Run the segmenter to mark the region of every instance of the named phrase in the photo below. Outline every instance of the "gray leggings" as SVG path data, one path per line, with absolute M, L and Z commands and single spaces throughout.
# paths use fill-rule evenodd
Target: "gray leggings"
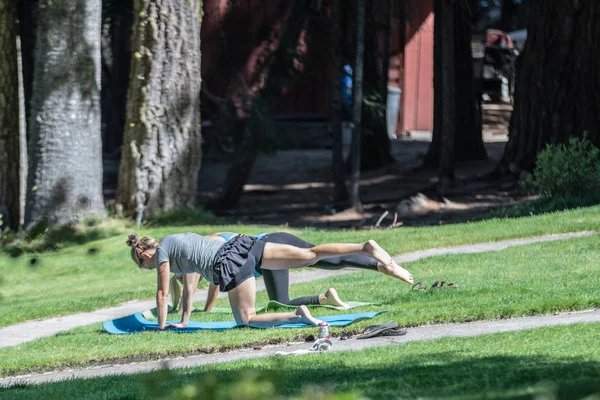
M 274 300 L 284 304 L 296 306 L 303 305 L 319 304 L 319 295 L 300 297 L 290 300 L 289 295 L 289 270 L 270 270 L 262 269 L 265 286 L 270 300 Z M 352 254 L 347 256 L 326 258 L 320 261 L 312 267 L 330 270 L 336 270 L 348 267 L 358 268 L 368 270 L 377 271 L 377 262 L 370 257 L 358 254 Z M 267 243 L 272 243 L 285 244 L 303 248 L 309 248 L 314 247 L 314 245 L 286 232 L 277 232 L 266 235 L 260 239 Z

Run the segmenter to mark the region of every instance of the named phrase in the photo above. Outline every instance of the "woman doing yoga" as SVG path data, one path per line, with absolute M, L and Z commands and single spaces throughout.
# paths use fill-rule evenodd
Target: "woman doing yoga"
M 309 266 L 328 258 L 360 254 L 367 256 L 378 262 L 377 269 L 386 274 L 409 283 L 413 282 L 411 274 L 395 263 L 387 252 L 372 240 L 359 244 L 338 243 L 334 244 L 325 244 L 304 248 L 273 242 L 266 242 L 260 239 L 243 235 L 236 236 L 227 242 L 191 233 L 168 235 L 161 242 L 149 237 L 138 239 L 137 234 L 130 234 L 127 243 L 131 248 L 132 259 L 140 268 L 157 270 L 157 294 L 158 326 L 161 330 L 167 327 L 186 327 L 192 308 L 192 293 L 198 285 L 193 273 L 199 274 L 221 291 L 228 292 L 229 299 L 236 322 L 264 326 L 271 326 L 298 321 L 317 325 L 320 321 L 312 316 L 305 306 L 300 306 L 296 312 L 270 313 L 257 315 L 255 311 L 255 284 L 254 271 L 274 271 Z M 184 276 L 183 305 L 181 323 L 166 325 L 170 272 Z
M 341 300 L 335 288 L 330 288 L 324 293 L 311 296 L 306 296 L 290 299 L 289 292 L 289 270 L 264 270 L 256 271 L 255 276 L 263 276 L 264 283 L 269 299 L 283 304 L 295 306 L 306 305 L 328 305 L 340 307 L 350 307 Z M 383 266 L 371 257 L 359 254 L 353 254 L 345 256 L 326 258 L 311 266 L 318 269 L 335 270 L 351 267 L 361 269 L 375 271 L 383 271 Z M 276 243 L 290 245 L 302 248 L 312 248 L 314 244 L 307 242 L 292 234 L 285 232 L 276 232 L 272 233 L 263 233 L 255 236 L 266 243 Z M 218 291 L 218 287 L 210 287 L 208 293 L 204 311 L 210 311 L 214 305 Z M 173 307 L 177 309 L 182 291 L 174 281 L 178 278 L 173 276 L 171 285 L 173 302 Z M 209 236 L 226 242 L 239 234 L 230 232 L 220 232 Z

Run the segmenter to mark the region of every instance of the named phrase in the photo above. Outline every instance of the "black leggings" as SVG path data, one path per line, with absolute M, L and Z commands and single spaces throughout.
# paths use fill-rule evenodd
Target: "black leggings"
M 262 269 L 265 286 L 270 300 L 274 300 L 284 304 L 296 306 L 303 305 L 319 304 L 319 295 L 300 297 L 290 300 L 289 295 L 289 270 L 285 269 L 281 270 L 272 270 Z M 336 270 L 348 267 L 352 267 L 370 270 L 377 271 L 377 261 L 370 257 L 358 254 L 351 254 L 351 255 L 326 258 L 311 267 L 322 269 Z M 305 248 L 309 248 L 314 247 L 314 245 L 286 232 L 276 232 L 265 236 L 260 239 L 266 243 L 274 243 L 291 245 L 296 247 Z

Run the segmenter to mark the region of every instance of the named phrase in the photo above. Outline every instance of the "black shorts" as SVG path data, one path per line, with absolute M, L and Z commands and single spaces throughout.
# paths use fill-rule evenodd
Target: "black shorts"
M 251 277 L 254 277 L 254 271 L 260 268 L 265 243 L 258 238 L 242 235 L 238 235 L 227 242 L 223 245 L 217 254 L 214 269 L 215 275 L 218 280 L 220 291 L 226 292 L 238 286 L 243 282 Z

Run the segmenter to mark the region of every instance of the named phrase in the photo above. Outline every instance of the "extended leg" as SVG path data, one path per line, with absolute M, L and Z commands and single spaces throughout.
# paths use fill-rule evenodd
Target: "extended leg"
M 345 256 L 356 253 L 368 255 L 379 263 L 377 269 L 385 274 L 413 284 L 413 278 L 409 272 L 396 264 L 387 252 L 373 240 L 360 244 L 336 243 L 318 245 L 314 247 L 305 249 L 284 244 L 266 243 L 264 248 L 262 260 L 261 268 L 266 269 L 288 269 L 309 266 L 329 257 Z
M 351 266 L 350 267 L 376 271 L 379 262 L 368 256 L 360 254 L 352 254 L 348 255 L 324 258 L 312 266 L 320 269 L 335 270 Z M 275 232 L 265 236 L 261 239 L 266 243 L 277 243 L 290 245 L 301 248 L 310 248 L 315 247 L 315 245 L 287 232 Z
M 342 243 L 321 244 L 310 248 L 301 248 L 284 244 L 266 243 L 263 253 L 262 263 L 261 267 L 264 269 L 288 269 L 312 265 L 326 258 L 331 257 L 344 256 L 356 253 L 368 255 L 377 261 L 385 265 L 392 265 L 392 259 L 390 255 L 373 240 L 368 241 L 360 244 Z

